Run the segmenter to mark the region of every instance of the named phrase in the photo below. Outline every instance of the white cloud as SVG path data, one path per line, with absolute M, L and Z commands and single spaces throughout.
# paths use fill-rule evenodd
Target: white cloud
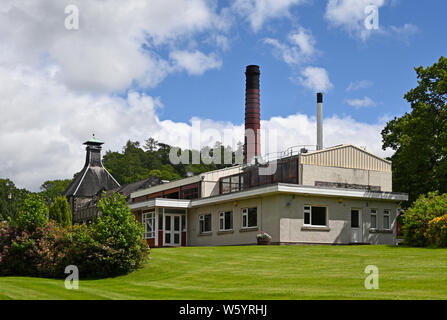
M 308 2 L 305 0 L 235 0 L 232 6 L 234 12 L 247 19 L 251 26 L 252 30 L 256 32 L 260 30 L 265 22 L 269 20 L 274 18 L 285 17 L 290 16 L 290 8 L 297 5 L 302 4 Z
M 290 65 L 296 65 L 301 64 L 310 60 L 318 53 L 315 47 L 316 42 L 310 30 L 301 27 L 295 32 L 293 32 L 288 35 L 288 40 L 289 44 L 282 43 L 276 39 L 270 38 L 264 39 L 264 43 L 273 46 L 274 50 L 274 55 L 281 59 L 286 63 Z
M 326 7 L 325 18 L 329 21 L 332 26 L 342 28 L 353 36 L 358 37 L 364 41 L 374 32 L 380 32 L 380 25 L 379 30 L 367 29 L 364 24 L 366 16 L 365 13 L 365 9 L 367 6 L 374 5 L 380 8 L 385 5 L 386 0 L 329 0 Z M 379 12 L 379 21 L 380 19 L 380 10 Z
M 44 68 L 51 65 L 57 68 L 57 78 L 69 87 L 80 91 L 99 92 L 117 92 L 125 90 L 134 83 L 144 87 L 156 85 L 175 69 L 158 52 L 163 50 L 176 51 L 194 35 L 202 34 L 206 37 L 215 38 L 224 46 L 224 34 L 232 23 L 227 8 L 217 12 L 217 4 L 206 0 L 167 0 L 136 0 L 132 1 L 110 0 L 70 1 L 79 8 L 79 30 L 66 30 L 64 24 L 65 15 L 64 10 L 66 3 L 60 0 L 34 1 L 22 1 L 4 0 L 0 13 L 0 63 L 11 65 L 26 65 L 35 68 Z
M 408 37 L 414 34 L 418 31 L 417 27 L 411 24 L 405 24 L 401 27 L 391 26 L 383 26 L 381 20 L 381 13 L 380 9 L 388 5 L 394 7 L 399 4 L 399 0 L 328 0 L 325 13 L 326 20 L 334 27 L 342 28 L 352 36 L 365 41 L 373 34 L 390 35 L 402 41 L 402 36 L 404 36 L 404 41 L 408 42 Z M 368 14 L 365 14 L 365 9 L 369 6 L 376 6 L 379 10 L 379 29 L 367 29 L 365 26 L 365 20 Z
M 368 80 L 362 80 L 360 81 L 356 81 L 352 82 L 352 80 L 346 90 L 347 92 L 354 91 L 361 89 L 364 89 L 369 88 L 373 86 L 373 82 Z
M 376 103 L 370 98 L 365 96 L 363 99 L 350 99 L 346 100 L 346 103 L 351 106 L 356 108 L 360 108 L 371 107 L 376 106 Z
M 189 74 L 196 75 L 201 75 L 206 71 L 212 69 L 219 69 L 222 65 L 222 60 L 214 53 L 206 55 L 199 51 L 197 50 L 192 52 L 186 51 L 174 51 L 170 53 L 170 58 L 174 61 L 174 65 L 182 69 L 186 70 Z
M 307 67 L 301 72 L 302 77 L 299 78 L 300 83 L 305 87 L 316 92 L 328 92 L 333 86 L 329 78 L 327 70 L 323 68 L 319 67 Z
M 396 35 L 399 40 L 403 41 L 408 44 L 411 36 L 415 35 L 419 32 L 419 28 L 416 26 L 412 24 L 404 24 L 403 26 L 399 27 L 394 26 L 390 26 L 391 31 Z

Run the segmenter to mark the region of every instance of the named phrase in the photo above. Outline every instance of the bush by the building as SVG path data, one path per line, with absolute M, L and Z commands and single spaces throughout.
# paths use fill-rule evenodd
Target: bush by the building
M 432 240 L 429 241 L 427 231 L 429 227 L 429 223 L 435 219 L 444 215 L 447 214 L 447 194 L 439 195 L 436 191 L 425 195 L 420 196 L 409 209 L 406 210 L 403 217 L 403 225 L 402 229 L 403 231 L 405 244 L 412 246 L 422 247 L 430 245 Z M 432 226 L 431 237 L 433 237 L 433 232 L 435 232 L 434 223 Z
M 435 218 L 429 222 L 427 230 L 425 234 L 429 245 L 437 247 L 447 247 L 447 214 L 444 214 L 443 216 Z
M 77 265 L 81 278 L 114 276 L 128 273 L 140 267 L 145 261 L 149 253 L 148 245 L 142 238 L 143 231 L 142 226 L 133 216 L 123 196 L 115 195 L 101 200 L 99 207 L 104 213 L 89 226 L 84 225 L 65 226 L 48 219 L 48 209 L 42 206 L 41 200 L 32 195 L 25 200 L 24 210 L 14 223 L 0 222 L 0 275 L 35 276 L 60 278 L 66 276 L 64 272 L 66 265 Z

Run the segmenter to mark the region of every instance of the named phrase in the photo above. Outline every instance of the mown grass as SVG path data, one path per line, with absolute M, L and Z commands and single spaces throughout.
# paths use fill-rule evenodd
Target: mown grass
M 244 299 L 447 299 L 447 249 L 433 249 L 380 246 L 237 246 L 234 247 L 204 247 L 156 248 L 151 250 L 151 259 L 145 267 L 129 275 L 113 278 L 97 280 L 82 280 L 82 274 L 79 284 L 79 290 L 66 290 L 63 280 L 21 277 L 0 277 L 0 299 Z M 365 290 L 364 281 L 367 276 L 364 272 L 367 265 L 376 265 L 379 269 L 379 290 Z

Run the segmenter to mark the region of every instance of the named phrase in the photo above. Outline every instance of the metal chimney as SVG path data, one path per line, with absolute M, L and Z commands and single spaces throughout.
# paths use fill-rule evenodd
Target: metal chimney
M 246 88 L 245 111 L 245 124 L 244 163 L 249 163 L 254 157 L 258 157 L 261 153 L 260 136 L 260 93 L 259 86 L 260 70 L 258 65 L 250 65 L 246 67 Z
M 322 150 L 323 148 L 323 118 L 322 111 L 323 113 L 322 107 L 323 109 L 323 93 L 317 93 L 317 150 Z

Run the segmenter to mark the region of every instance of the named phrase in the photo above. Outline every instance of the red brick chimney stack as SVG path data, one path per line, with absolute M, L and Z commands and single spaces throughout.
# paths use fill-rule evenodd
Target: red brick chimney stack
M 245 130 L 244 157 L 244 163 L 249 163 L 253 157 L 261 156 L 260 131 L 260 95 L 259 84 L 260 70 L 258 65 L 250 65 L 246 67 L 246 88 L 245 111 Z

